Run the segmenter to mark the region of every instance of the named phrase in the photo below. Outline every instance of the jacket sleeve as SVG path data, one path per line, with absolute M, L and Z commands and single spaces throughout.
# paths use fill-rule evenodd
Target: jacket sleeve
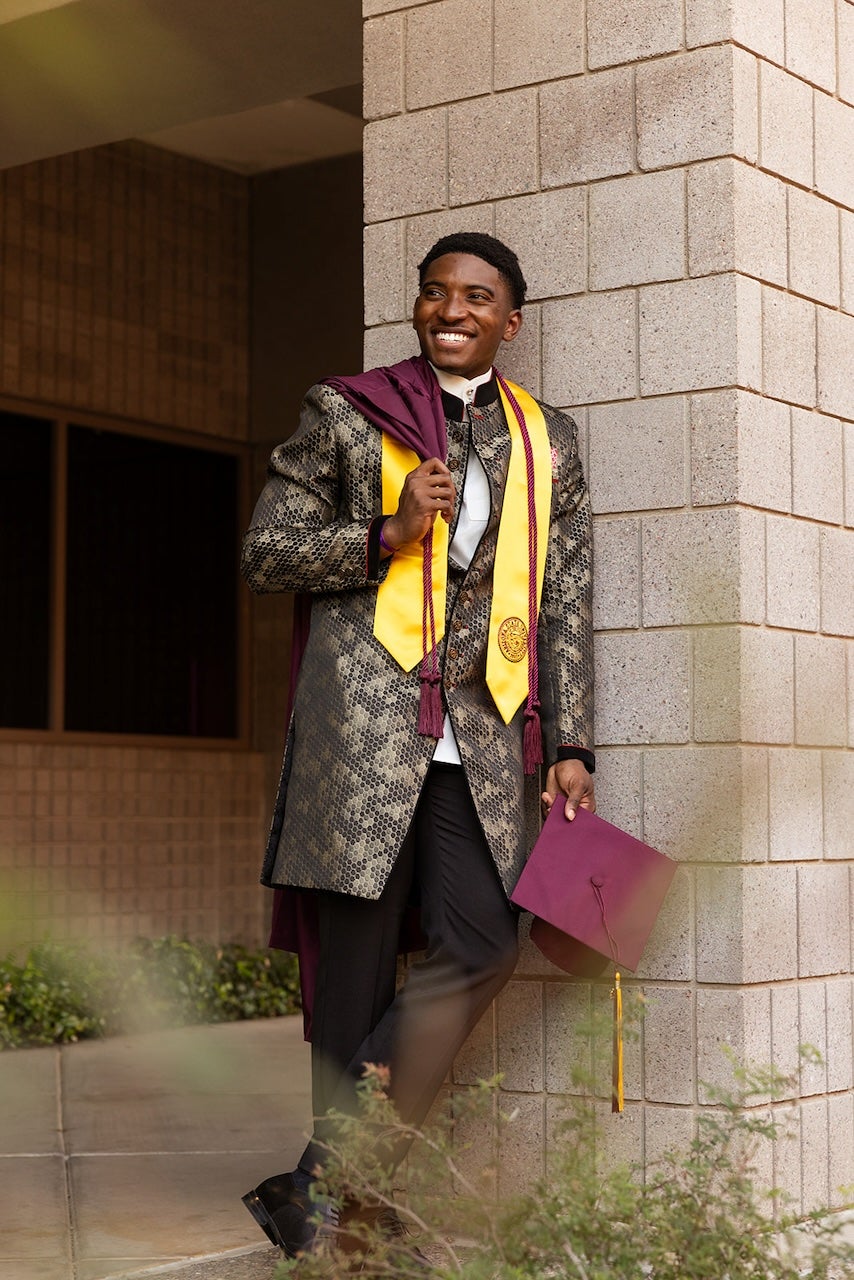
M 349 407 L 338 393 L 323 385 L 312 387 L 304 401 L 296 434 L 272 451 L 267 482 L 258 500 L 243 541 L 241 571 L 251 590 L 260 593 L 291 591 L 320 593 L 347 590 L 375 583 L 386 571 L 378 556 L 379 524 L 367 509 L 357 516 L 352 513 L 351 494 L 344 482 L 342 467 L 356 467 L 354 443 L 343 439 L 342 424 L 347 422 Z M 372 460 L 362 456 L 361 465 L 369 467 Z
M 565 415 L 544 406 L 552 448 L 554 485 L 548 548 L 538 627 L 539 686 L 545 763 L 549 764 L 560 758 L 580 758 L 593 771 L 592 520 L 587 489 L 580 462 L 576 423 Z

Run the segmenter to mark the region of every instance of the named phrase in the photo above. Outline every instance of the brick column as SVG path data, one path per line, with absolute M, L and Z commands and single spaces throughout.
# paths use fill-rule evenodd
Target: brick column
M 627 1111 L 613 1123 L 614 1151 L 646 1161 L 690 1135 L 706 1082 L 726 1077 L 723 1042 L 745 1059 L 793 1068 L 800 1041 L 818 1045 L 826 1065 L 802 1071 L 790 1108 L 800 1142 L 776 1150 L 767 1171 L 801 1203 L 838 1202 L 837 1187 L 853 1180 L 851 890 L 854 780 L 854 578 L 851 529 L 854 509 L 854 4 L 845 0 L 637 0 L 630 19 L 608 0 L 365 0 L 366 362 L 372 364 L 413 353 L 409 322 L 417 259 L 437 236 L 453 229 L 490 230 L 516 247 L 531 287 L 523 337 L 507 352 L 507 371 L 549 402 L 570 408 L 582 427 L 596 522 L 597 727 L 599 812 L 678 858 L 683 864 L 637 978 L 649 1002 L 641 1042 L 628 1053 Z M 500 1185 L 509 1190 L 542 1170 L 568 1075 L 577 1013 L 608 990 L 565 980 L 528 946 L 516 977 L 456 1064 L 456 1084 L 500 1070 L 521 1116 L 500 1152 Z M 494 1137 L 485 1131 L 477 1154 L 483 1160 Z

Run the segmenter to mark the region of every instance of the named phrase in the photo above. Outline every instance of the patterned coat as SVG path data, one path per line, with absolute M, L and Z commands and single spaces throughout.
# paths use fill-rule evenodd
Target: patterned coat
M 367 552 L 369 526 L 381 511 L 381 433 L 331 387 L 319 384 L 308 392 L 296 434 L 273 451 L 267 481 L 244 539 L 242 571 L 254 592 L 291 591 L 312 593 L 311 629 L 297 684 L 275 814 L 262 875 L 264 884 L 324 889 L 378 899 L 410 824 L 436 743 L 418 734 L 419 672 L 405 673 L 372 635 L 376 590 L 388 566 Z M 449 566 L 445 639 L 438 645 L 443 693 L 480 820 L 507 893 L 512 892 L 536 831 L 540 780 L 522 777 L 523 709 L 505 726 L 484 683 L 494 555 L 510 449 L 509 434 L 494 380 L 479 391 L 469 424 L 450 417 L 463 404 L 443 394 L 448 431 L 448 465 L 460 495 L 470 446 L 476 450 L 488 479 L 492 504 L 487 528 L 467 571 Z M 547 558 L 539 621 L 539 679 L 545 760 L 555 761 L 562 743 L 592 748 L 592 666 L 590 513 L 573 420 L 543 404 L 552 449 L 553 493 Z

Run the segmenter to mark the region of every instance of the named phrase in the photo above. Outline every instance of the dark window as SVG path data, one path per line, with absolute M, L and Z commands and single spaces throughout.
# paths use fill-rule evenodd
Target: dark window
M 49 672 L 52 528 L 51 423 L 10 413 L 0 413 L 0 614 L 0 724 L 15 728 L 45 728 L 49 723 Z
M 233 453 L 194 448 L 144 436 L 80 425 L 57 425 L 24 416 L 0 414 L 2 506 L 0 513 L 0 618 L 0 725 L 6 728 L 48 728 L 79 732 L 226 738 L 238 736 L 237 615 L 239 458 Z M 52 679 L 50 617 L 64 617 L 64 630 L 54 647 L 59 668 Z M 62 464 L 57 470 L 56 495 L 51 482 L 54 434 Z M 49 691 L 52 685 L 65 696 L 51 711 Z M 53 564 L 64 566 L 64 583 L 53 584 Z M 53 515 L 54 509 L 67 512 L 62 529 Z

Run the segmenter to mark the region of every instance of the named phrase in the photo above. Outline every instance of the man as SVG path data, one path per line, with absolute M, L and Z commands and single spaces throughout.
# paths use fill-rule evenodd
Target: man
M 324 1163 L 328 1110 L 350 1111 L 364 1062 L 388 1066 L 391 1098 L 406 1123 L 421 1124 L 460 1046 L 515 968 L 517 916 L 508 900 L 535 835 L 538 798 L 546 811 L 560 794 L 568 820 L 580 804 L 593 810 L 591 580 L 590 514 L 572 420 L 507 383 L 492 368 L 500 343 L 514 340 L 521 328 L 525 283 L 515 253 L 490 236 L 463 232 L 438 240 L 421 263 L 413 319 L 422 357 L 356 377 L 335 379 L 310 389 L 295 436 L 277 448 L 244 545 L 243 572 L 252 590 L 310 593 L 310 627 L 297 682 L 277 806 L 262 881 L 303 891 L 298 906 L 313 914 L 318 937 L 311 1033 L 315 1131 L 294 1172 L 266 1179 L 243 1199 L 271 1240 L 291 1255 L 313 1244 L 309 1187 Z M 427 949 L 395 994 L 396 955 L 404 913 L 416 902 Z M 540 759 L 548 766 L 542 794 L 537 776 Z

